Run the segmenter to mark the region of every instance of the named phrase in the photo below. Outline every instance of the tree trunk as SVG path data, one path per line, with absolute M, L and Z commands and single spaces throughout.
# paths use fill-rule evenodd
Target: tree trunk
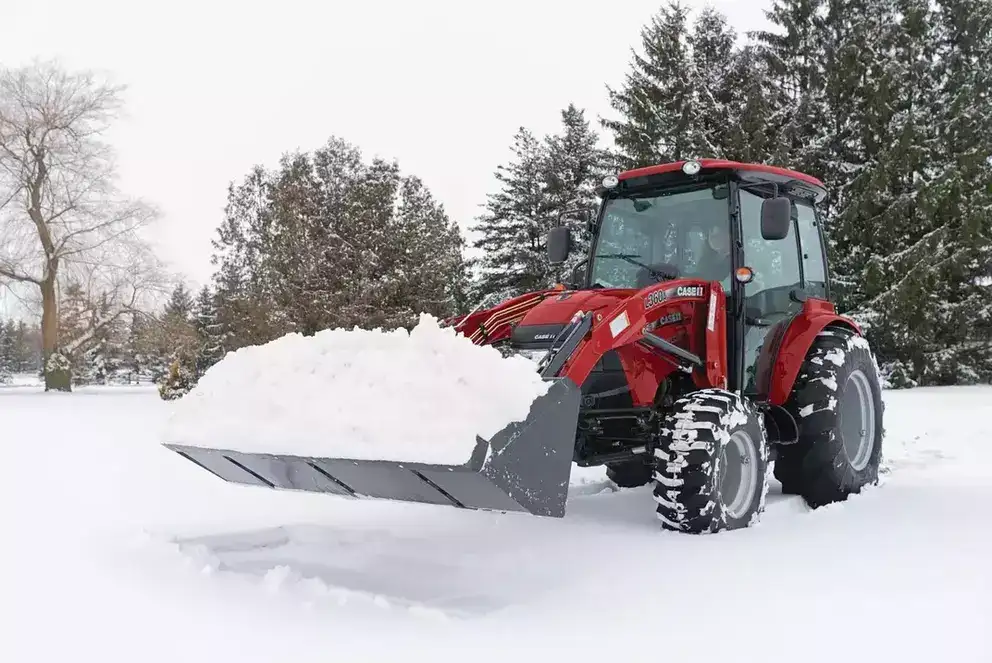
M 56 282 L 54 270 L 49 270 L 49 275 L 40 285 L 42 297 L 42 344 L 44 365 L 45 385 L 45 391 L 71 391 L 71 375 L 68 365 L 57 357 L 53 362 L 53 357 L 58 351 L 58 303 L 56 289 Z

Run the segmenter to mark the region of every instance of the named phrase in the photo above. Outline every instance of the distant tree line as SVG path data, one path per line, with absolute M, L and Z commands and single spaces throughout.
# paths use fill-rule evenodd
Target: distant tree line
M 213 363 L 218 359 L 200 341 L 214 330 L 210 322 L 213 300 L 205 289 L 194 298 L 184 283 L 178 283 L 163 309 L 157 312 L 134 311 L 103 322 L 110 306 L 105 298 L 91 299 L 79 284 L 69 284 L 60 302 L 60 337 L 63 341 L 63 354 L 71 380 L 70 386 L 165 383 L 174 367 L 185 366 L 186 357 L 193 357 L 192 370 L 206 370 L 196 361 Z M 0 384 L 9 382 L 15 374 L 31 374 L 44 378 L 43 345 L 41 327 L 35 322 L 11 319 L 0 323 Z
M 0 384 L 9 383 L 14 374 L 36 373 L 40 370 L 42 363 L 40 349 L 40 330 L 36 327 L 32 327 L 22 320 L 9 319 L 5 320 L 0 319 Z

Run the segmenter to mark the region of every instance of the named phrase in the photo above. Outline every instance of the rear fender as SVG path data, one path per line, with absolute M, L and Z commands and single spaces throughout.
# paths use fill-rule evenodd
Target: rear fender
M 759 360 L 757 380 L 758 395 L 765 396 L 771 404 L 781 406 L 787 401 L 805 358 L 814 340 L 821 331 L 832 325 L 845 327 L 860 335 L 863 331 L 854 321 L 837 313 L 833 304 L 826 300 L 810 298 L 804 302 L 801 311 L 794 316 L 777 324 L 766 336 L 766 345 Z

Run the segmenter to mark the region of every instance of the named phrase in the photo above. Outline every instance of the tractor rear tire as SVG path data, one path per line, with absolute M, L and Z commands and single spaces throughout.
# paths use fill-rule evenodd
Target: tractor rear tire
M 654 450 L 655 472 L 654 498 L 657 503 L 656 511 L 664 529 L 699 534 L 738 529 L 757 523 L 764 509 L 769 480 L 769 448 L 763 418 L 751 401 L 734 393 L 719 389 L 707 389 L 691 393 L 677 401 L 660 426 L 658 445 Z
M 781 482 L 784 494 L 800 494 L 812 509 L 845 500 L 852 494 L 860 493 L 864 486 L 877 483 L 882 449 L 884 408 L 877 365 L 866 340 L 851 330 L 844 328 L 827 328 L 818 335 L 807 354 L 785 407 L 795 418 L 800 433 L 797 443 L 780 447 L 774 466 L 775 477 Z
M 653 477 L 653 469 L 649 464 L 638 461 L 633 461 L 608 465 L 606 471 L 607 477 L 620 488 L 631 488 L 643 486 L 651 482 Z

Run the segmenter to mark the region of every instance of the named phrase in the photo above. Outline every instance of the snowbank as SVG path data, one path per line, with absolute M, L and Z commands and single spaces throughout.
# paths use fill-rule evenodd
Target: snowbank
M 494 348 L 477 345 L 425 314 L 413 330 L 325 330 L 309 338 L 293 333 L 266 344 L 244 348 L 230 354 L 206 372 L 195 389 L 176 402 L 165 432 L 166 442 L 239 451 L 450 464 L 462 464 L 469 459 L 478 435 L 487 438 L 511 422 L 525 419 L 535 398 L 547 392 L 548 384 L 539 377 L 532 362 L 520 357 L 505 358 Z

